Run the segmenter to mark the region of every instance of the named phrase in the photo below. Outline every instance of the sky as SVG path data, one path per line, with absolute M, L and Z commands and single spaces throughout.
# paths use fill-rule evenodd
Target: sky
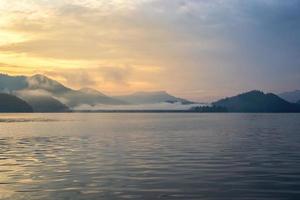
M 208 101 L 250 90 L 257 89 L 275 93 L 300 89 L 300 0 L 133 0 L 0 0 L 0 72 L 15 75 L 24 75 L 43 74 L 55 79 L 72 88 L 92 87 L 109 95 L 120 95 L 140 91 L 149 91 L 164 90 L 175 95 L 197 101 Z

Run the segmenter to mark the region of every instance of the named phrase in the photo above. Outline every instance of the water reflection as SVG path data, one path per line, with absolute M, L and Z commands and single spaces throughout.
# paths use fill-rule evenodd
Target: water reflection
M 298 199 L 300 195 L 300 146 L 299 123 L 300 115 L 241 115 L 147 114 L 101 114 L 49 115 L 35 114 L 24 116 L 16 116 L 10 115 L 10 119 L 27 118 L 25 123 L 17 121 L 0 124 L 0 199 L 182 199 Z M 31 120 L 44 118 L 45 121 Z M 49 123 L 46 119 L 56 119 Z

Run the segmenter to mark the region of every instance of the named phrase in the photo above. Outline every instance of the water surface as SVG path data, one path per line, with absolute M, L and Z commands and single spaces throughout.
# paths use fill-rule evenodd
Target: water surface
M 212 200 L 223 199 L 252 200 L 269 199 L 275 200 L 294 199 L 300 199 L 300 114 L 224 114 L 160 113 L 156 114 L 128 113 L 98 113 L 70 114 L 0 114 L 0 199 L 46 199 L 147 199 L 151 200 L 160 199 L 195 199 Z

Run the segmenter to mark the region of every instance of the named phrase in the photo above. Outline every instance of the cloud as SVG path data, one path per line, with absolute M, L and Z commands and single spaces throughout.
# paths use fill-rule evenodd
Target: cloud
M 136 9 L 129 9 L 128 12 L 116 12 L 115 9 L 106 9 L 106 7 L 116 7 L 117 1 L 111 1 L 107 3 L 101 3 L 96 6 L 88 6 L 88 4 L 79 4 L 73 1 L 61 5 L 56 7 L 45 7 L 50 10 L 46 16 L 36 16 L 28 17 L 28 13 L 20 14 L 5 28 L 11 31 L 17 31 L 29 34 L 29 40 L 0 46 L 0 51 L 5 52 L 25 53 L 29 55 L 43 57 L 63 59 L 114 59 L 120 57 L 127 60 L 132 60 L 143 59 L 145 63 L 149 60 L 154 60 L 173 59 L 187 50 L 186 56 L 195 48 L 201 52 L 206 51 L 210 51 L 221 47 L 222 41 L 211 36 L 211 32 L 195 28 L 200 26 L 207 25 L 211 22 L 204 21 L 205 17 L 197 16 L 191 8 L 197 5 L 196 11 L 201 10 L 205 11 L 206 4 L 192 1 L 194 3 L 174 0 L 176 1 L 146 1 L 134 4 Z M 178 11 L 185 7 L 187 11 L 183 13 Z
M 136 73 L 138 73 L 139 69 L 129 66 L 100 66 L 98 67 L 89 67 L 88 69 L 84 68 L 77 68 L 54 70 L 48 70 L 43 72 L 46 76 L 55 77 L 67 85 L 72 86 L 76 88 L 91 87 L 100 86 L 96 88 L 110 85 L 112 87 L 117 87 L 121 88 L 130 87 L 131 83 L 131 76 Z
M 133 68 L 128 66 L 126 67 L 118 67 L 120 68 L 112 67 L 103 67 L 99 68 L 99 72 L 102 76 L 105 82 L 107 81 L 112 82 L 124 84 L 128 84 L 128 79 L 132 72 Z
M 176 94 L 183 94 L 185 90 L 194 91 L 203 91 L 203 96 L 213 93 L 221 96 L 251 89 L 261 89 L 269 91 L 289 90 L 299 86 L 300 44 L 300 1 L 296 0 L 285 1 L 279 0 L 253 0 L 249 1 L 231 0 L 174 0 L 170 1 L 158 0 L 134 0 L 130 1 L 114 0 L 72 0 L 34 1 L 3 0 L 0 4 L 0 10 L 3 14 L 0 20 L 1 30 L 5 30 L 5 34 L 20 34 L 22 39 L 7 41 L 0 46 L 0 53 L 13 62 L 23 55 L 29 60 L 46 60 L 51 66 L 60 66 L 56 63 L 70 64 L 68 68 L 56 67 L 51 73 L 58 72 L 54 75 L 77 87 L 84 86 L 92 86 L 109 91 L 129 91 L 141 89 L 145 90 L 160 87 Z M 143 70 L 144 66 L 151 66 L 164 70 L 153 72 Z M 188 96 L 198 100 L 204 100 L 195 93 Z M 102 66 L 96 70 L 94 66 Z
M 59 80 L 65 84 L 70 87 L 79 87 L 77 88 L 84 87 L 91 87 L 95 85 L 97 81 L 95 80 L 97 76 L 93 76 L 92 74 L 94 74 L 94 71 L 90 70 L 86 70 L 79 68 L 74 68 L 76 69 L 66 70 L 49 70 L 42 72 L 47 76 L 53 77 L 58 80 Z
M 45 90 L 38 89 L 34 90 L 28 89 L 23 89 L 25 90 L 20 90 L 15 92 L 17 96 L 25 97 L 29 97 L 27 96 L 32 97 L 49 96 L 49 97 L 51 96 L 52 98 L 52 94 L 48 92 Z

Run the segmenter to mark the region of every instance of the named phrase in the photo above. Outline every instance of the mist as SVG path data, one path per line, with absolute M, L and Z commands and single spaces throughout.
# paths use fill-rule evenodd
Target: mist
M 190 104 L 172 103 L 168 103 L 164 102 L 162 103 L 149 104 L 129 105 L 109 105 L 99 104 L 94 106 L 86 105 L 81 105 L 73 108 L 73 110 L 77 111 L 92 110 L 90 111 L 103 110 L 187 110 L 193 107 L 200 106 L 205 106 L 209 104 Z

